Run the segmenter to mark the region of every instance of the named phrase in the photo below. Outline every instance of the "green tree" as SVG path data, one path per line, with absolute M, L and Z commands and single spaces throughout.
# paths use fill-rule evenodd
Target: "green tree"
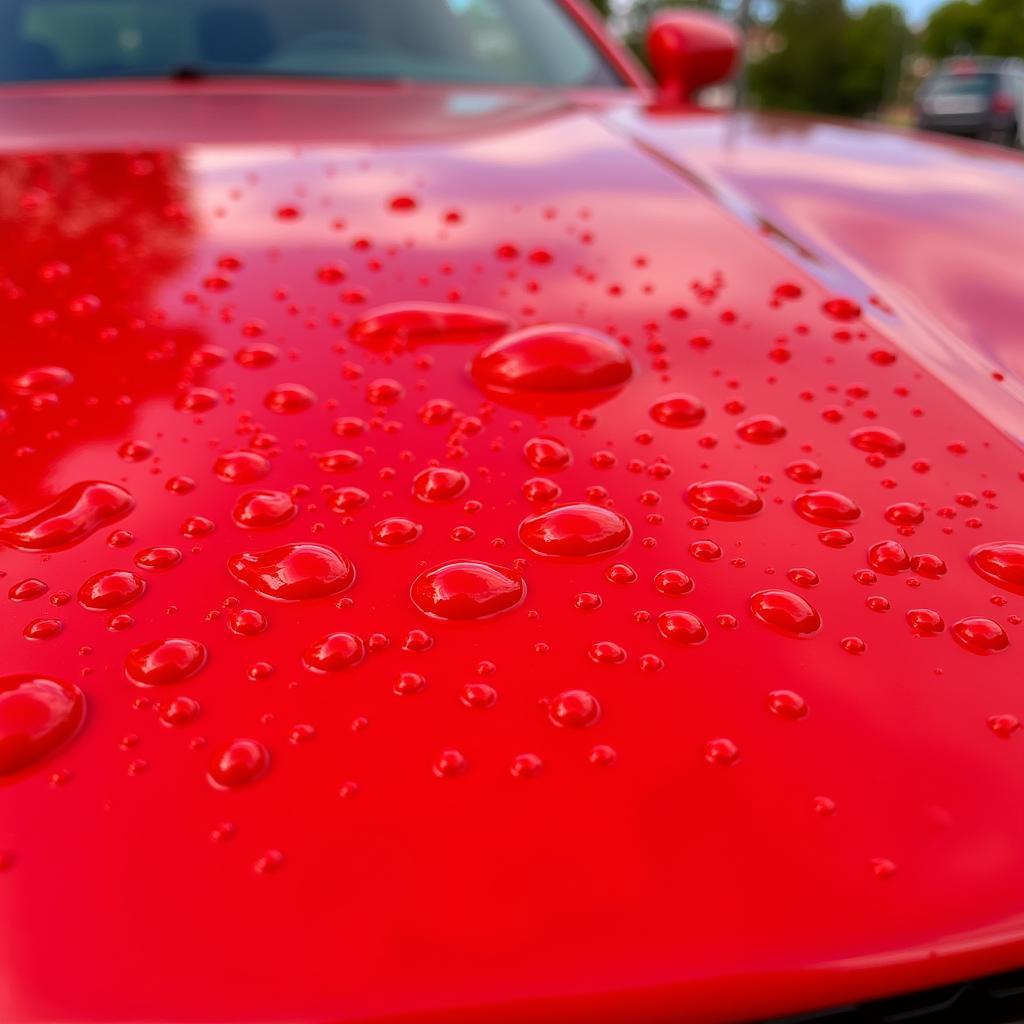
M 922 33 L 921 42 L 922 49 L 927 55 L 937 58 L 968 52 L 979 52 L 984 42 L 986 31 L 985 21 L 979 5 L 968 0 L 952 0 L 933 11 Z
M 1024 57 L 1024 7 L 1021 0 L 951 0 L 935 10 L 930 17 L 922 34 L 921 44 L 924 52 L 932 57 L 939 58 L 966 53 L 987 55 Z
M 891 3 L 873 4 L 856 17 L 850 15 L 842 0 L 779 0 L 776 16 L 769 28 L 770 38 L 777 43 L 763 59 L 752 64 L 749 70 L 750 91 L 760 105 L 773 108 L 859 117 L 874 111 L 896 92 L 903 54 L 910 37 L 900 9 Z

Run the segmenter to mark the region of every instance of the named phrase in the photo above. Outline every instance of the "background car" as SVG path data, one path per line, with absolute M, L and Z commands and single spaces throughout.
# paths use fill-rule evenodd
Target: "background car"
M 917 98 L 918 124 L 920 128 L 975 138 L 1011 146 L 1020 146 L 1024 140 L 1024 62 L 1014 59 L 971 57 L 944 61 L 923 84 Z

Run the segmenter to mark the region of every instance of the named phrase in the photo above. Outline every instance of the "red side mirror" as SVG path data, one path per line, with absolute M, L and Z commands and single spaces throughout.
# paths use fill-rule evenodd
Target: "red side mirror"
M 715 16 L 698 11 L 661 11 L 650 20 L 647 39 L 648 53 L 659 89 L 661 104 L 682 105 L 690 102 L 700 89 L 729 77 L 734 70 L 741 43 L 740 34 L 732 25 Z

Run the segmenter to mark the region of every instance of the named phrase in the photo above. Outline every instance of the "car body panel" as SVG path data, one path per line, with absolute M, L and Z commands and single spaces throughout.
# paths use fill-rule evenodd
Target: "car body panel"
M 852 148 L 852 128 L 823 129 L 784 151 L 773 124 L 643 108 L 642 99 L 463 90 L 187 83 L 166 86 L 4 90 L 0 104 L 9 133 L 0 160 L 5 401 L 3 524 L 11 530 L 71 485 L 98 479 L 128 490 L 134 510 L 61 551 L 0 550 L 6 583 L 42 579 L 46 595 L 9 603 L 2 655 L 7 666 L 79 684 L 89 705 L 85 726 L 69 743 L 0 784 L 0 1017 L 11 1022 L 59 1021 L 732 1021 L 812 1008 L 1019 966 L 1024 950 L 1020 731 L 998 734 L 992 716 L 1020 715 L 1020 595 L 977 575 L 967 555 L 979 543 L 1021 542 L 1021 451 L 984 375 L 997 357 L 1015 388 L 1012 344 L 990 326 L 1020 308 L 1002 271 L 978 273 L 979 305 L 967 308 L 976 251 L 961 261 L 962 289 L 948 292 L 948 202 L 923 207 L 905 246 L 943 280 L 897 261 L 895 226 L 874 251 L 856 224 L 871 213 L 858 178 L 872 162 L 895 165 L 872 194 L 885 200 L 900 160 L 932 160 L 924 182 L 957 184 L 987 216 L 971 225 L 1002 242 L 1018 214 L 972 190 L 969 168 L 993 183 L 1018 180 L 1021 164 L 861 133 L 859 162 L 826 151 Z M 480 345 L 444 335 L 377 351 L 350 338 L 352 324 L 382 305 L 458 301 L 528 324 L 570 322 L 613 334 L 630 352 L 634 377 L 612 394 L 514 404 L 482 393 L 466 369 Z M 520 543 L 520 522 L 543 509 L 523 489 L 537 475 L 557 482 L 563 502 L 609 503 L 633 524 L 628 546 L 586 559 L 543 558 Z M 290 542 L 331 544 L 354 563 L 357 582 L 340 598 L 269 602 L 228 572 L 233 557 Z M 418 573 L 462 557 L 523 571 L 526 601 L 497 618 L 458 623 L 427 618 L 407 596 Z M 171 636 L 205 644 L 209 662 L 191 678 L 161 688 L 134 685 L 124 668 L 137 646 Z M 848 546 L 825 544 L 792 503 L 817 487 L 845 493 L 862 509 Z M 110 567 L 137 572 L 148 588 L 115 625 L 76 600 L 83 581 Z M 307 646 L 336 629 L 391 640 L 352 671 L 323 676 L 302 665 Z M 211 754 L 237 736 L 258 739 L 271 753 L 265 778 L 227 790 L 207 780 Z M 764 508 L 747 520 L 704 519 L 684 498 L 693 483 L 721 478 L 757 490 Z M 818 636 L 782 635 L 751 615 L 751 596 L 769 588 L 799 594 L 821 614 Z M 293 496 L 294 518 L 259 532 L 238 526 L 232 512 L 242 493 L 267 487 Z M 884 540 L 945 560 L 947 575 L 864 573 L 868 547 Z M 435 506 L 413 497 L 413 478 L 435 460 L 469 475 L 466 496 Z M 985 657 L 953 641 L 952 624 L 972 615 L 997 620 L 1010 645 Z M 552 724 L 552 700 L 576 688 L 600 700 L 601 720 L 580 729 Z M 698 426 L 666 427 L 650 409 L 676 391 L 696 395 L 707 411 Z M 268 455 L 259 481 L 227 483 L 216 461 L 234 448 Z M 682 645 L 661 634 L 659 616 L 685 609 L 706 624 L 706 643 Z M 383 517 L 408 517 L 424 529 L 411 545 L 382 549 L 370 533 Z M 850 437 L 866 426 L 895 431 L 906 451 L 866 454 Z M 178 548 L 182 562 L 158 572 L 137 568 L 136 555 L 153 546 Z M 166 726 L 166 702 L 185 695 L 202 705 L 195 723 Z M 942 613 L 940 635 L 913 636 L 905 614 L 919 607 Z M 239 608 L 261 609 L 270 628 L 240 637 L 227 624 Z M 768 708 L 776 691 L 795 691 L 811 711 L 798 721 Z M 461 687 L 476 680 L 498 690 L 493 709 L 464 707 Z M 571 450 L 571 465 L 552 465 L 526 442 L 552 436 Z M 694 592 L 672 597 L 652 583 L 667 568 L 693 577 Z M 369 503 L 353 512 L 330 507 L 336 486 L 360 487 Z M 879 290 L 895 311 L 825 304 Z M 60 619 L 60 635 L 32 640 L 21 631 L 40 617 Z M 795 480 L 787 466 L 811 459 L 823 468 L 820 484 Z M 360 456 L 341 476 L 319 457 L 338 448 Z M 443 751 L 464 753 L 464 773 L 437 777 Z M 280 386 L 295 383 L 315 393 L 310 408 L 297 409 Z M 428 400 L 451 402 L 450 419 L 430 425 Z M 732 131 L 757 141 L 758 153 L 728 147 Z M 813 568 L 821 583 L 805 589 L 788 575 Z M 271 344 L 269 365 L 245 353 Z

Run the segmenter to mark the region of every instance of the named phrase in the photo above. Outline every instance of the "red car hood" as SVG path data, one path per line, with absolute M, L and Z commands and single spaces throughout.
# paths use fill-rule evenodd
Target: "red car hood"
M 1005 970 L 1024 958 L 1024 818 L 1019 814 L 1022 536 L 1018 393 L 1023 164 L 1013 157 L 837 126 L 661 114 L 603 97 L 186 85 L 148 90 L 8 91 L 0 99 L 6 141 L 0 161 L 0 329 L 4 338 L 0 564 L 10 588 L 0 705 L 0 1011 L 3 1021 L 722 1021 L 764 1017 Z M 577 324 L 610 337 L 523 341 L 476 360 L 508 325 Z M 420 574 L 456 559 L 501 567 L 418 581 Z M 328 548 L 299 565 L 277 549 L 298 543 Z M 491 310 L 456 322 L 428 302 Z

